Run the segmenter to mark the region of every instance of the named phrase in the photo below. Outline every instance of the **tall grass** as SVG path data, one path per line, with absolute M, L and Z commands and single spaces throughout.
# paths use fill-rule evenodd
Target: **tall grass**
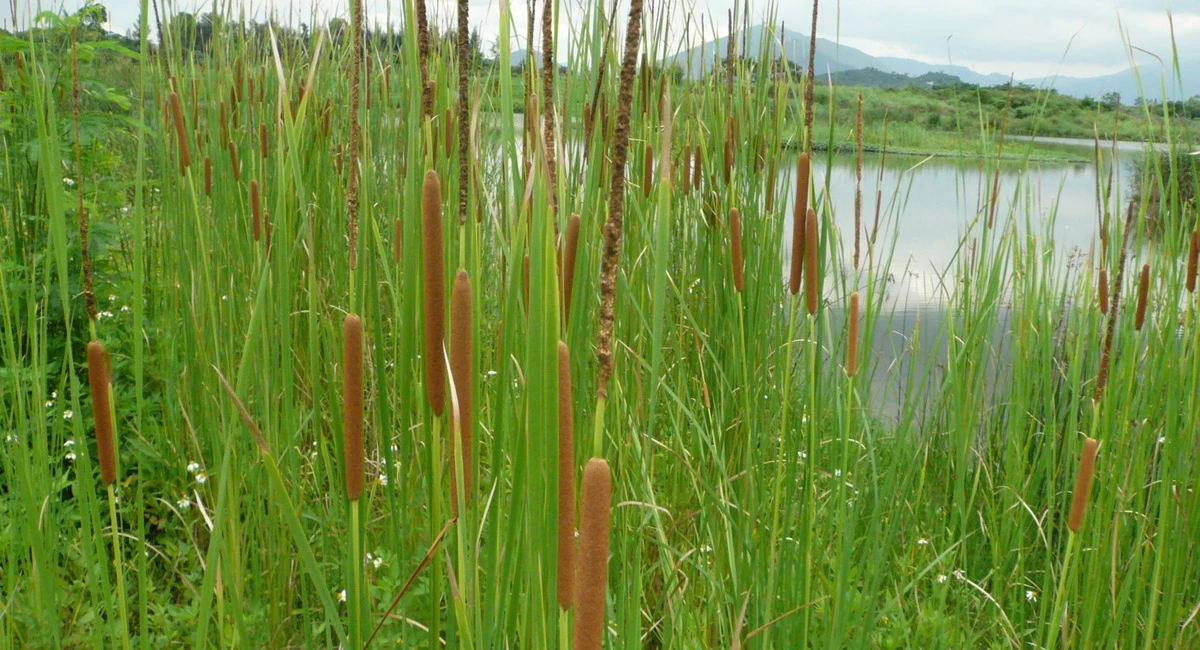
M 772 79 L 768 51 L 742 50 L 710 77 L 677 78 L 655 62 L 715 36 L 681 4 L 585 5 L 570 30 L 554 30 L 553 2 L 540 24 L 562 75 L 511 72 L 510 22 L 504 15 L 498 65 L 469 63 L 441 41 L 451 17 L 407 2 L 387 39 L 315 29 L 303 39 L 276 23 L 273 36 L 238 30 L 235 15 L 214 21 L 207 51 L 190 51 L 189 23 L 168 6 L 154 48 L 146 3 L 137 53 L 92 39 L 79 16 L 43 16 L 36 32 L 0 36 L 5 114 L 0 133 L 0 532 L 0 647 L 667 647 L 1074 647 L 1189 648 L 1200 645 L 1196 438 L 1200 415 L 1195 213 L 1179 202 L 1178 236 L 1150 237 L 1150 199 L 1126 202 L 1120 177 L 1098 187 L 1096 246 L 1084 258 L 1059 246 L 1033 175 L 998 185 L 1001 128 L 981 122 L 978 163 L 960 181 L 970 211 L 939 302 L 911 331 L 888 293 L 895 234 L 920 217 L 920 198 L 870 180 L 876 158 L 864 154 L 856 205 L 834 205 L 812 144 L 884 126 L 794 119 L 813 112 L 813 72 Z M 1170 174 L 1171 157 L 1140 162 L 1168 198 L 1200 175 Z M 1119 153 L 1097 148 L 1098 166 L 1122 174 Z M 96 309 L 89 319 L 84 276 L 91 261 Z M 530 105 L 523 136 L 512 107 Z M 739 3 L 730 23 L 762 10 Z M 853 209 L 854 233 L 837 227 Z

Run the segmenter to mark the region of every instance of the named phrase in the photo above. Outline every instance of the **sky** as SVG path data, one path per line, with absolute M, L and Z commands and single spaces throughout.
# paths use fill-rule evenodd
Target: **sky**
M 913 0 L 826 0 L 821 4 L 817 36 L 857 48 L 875 56 L 897 56 L 933 63 L 956 63 L 982 73 L 1015 74 L 1019 80 L 1055 74 L 1084 77 L 1113 73 L 1130 66 L 1125 42 L 1169 60 L 1171 54 L 1168 12 L 1173 16 L 1175 40 L 1182 60 L 1200 60 L 1200 0 L 944 0 L 936 3 Z M 286 21 L 290 14 L 298 22 L 314 23 L 313 17 L 346 16 L 349 0 L 220 0 L 222 5 L 233 2 L 261 20 L 273 9 Z M 726 33 L 726 15 L 735 0 L 651 0 L 650 5 L 674 5 L 671 21 L 680 33 L 686 11 L 715 27 L 718 35 Z M 470 22 L 490 45 L 500 34 L 501 0 L 470 0 Z M 770 2 L 788 29 L 808 34 L 811 18 L 811 3 L 801 0 Z M 138 21 L 139 0 L 103 0 L 110 13 L 109 30 L 123 33 Z M 12 30 L 14 2 L 22 28 L 38 5 L 27 0 L 0 0 L 0 25 Z M 363 0 L 368 19 L 384 24 L 390 15 L 396 23 L 404 0 Z M 523 48 L 527 6 L 525 0 L 510 0 L 516 49 Z M 455 0 L 427 0 L 432 20 L 444 25 L 453 22 Z M 578 16 L 589 0 L 561 0 L 560 40 L 573 16 Z M 210 12 L 213 0 L 168 0 L 178 11 Z M 763 22 L 769 2 L 751 1 L 750 24 Z M 75 10 L 83 0 L 58 0 L 41 8 Z M 620 0 L 622 18 L 627 10 L 628 0 Z

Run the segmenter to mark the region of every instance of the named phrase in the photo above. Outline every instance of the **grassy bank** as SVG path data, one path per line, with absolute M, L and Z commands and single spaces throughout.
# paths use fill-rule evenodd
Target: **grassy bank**
M 778 184 L 776 172 L 791 168 L 805 104 L 796 79 L 682 86 L 636 63 L 667 55 L 667 13 L 618 19 L 610 40 L 605 7 L 593 2 L 569 38 L 553 44 L 570 62 L 565 75 L 513 85 L 505 52 L 476 89 L 449 43 L 425 48 L 416 15 L 395 40 L 341 38 L 242 30 L 218 20 L 202 55 L 180 49 L 167 15 L 163 50 L 124 52 L 86 35 L 84 16 L 45 20 L 33 36 L 4 38 L 0 139 L 0 417 L 0 647 L 520 647 L 1189 648 L 1200 644 L 1196 429 L 1200 428 L 1200 331 L 1194 282 L 1196 217 L 1174 202 L 1182 176 L 1167 174 L 1162 206 L 1182 214 L 1171 236 L 1147 244 L 1146 201 L 1127 209 L 1119 179 L 1098 189 L 1095 248 L 1082 259 L 1054 246 L 1051 223 L 1026 184 L 963 183 L 978 210 L 962 228 L 961 252 L 944 272 L 943 366 L 922 365 L 924 336 L 911 337 L 892 368 L 867 343 L 894 325 L 887 297 L 893 237 L 921 204 L 902 187 L 855 231 L 838 232 L 822 177 Z M 837 146 L 845 138 L 818 114 L 807 149 Z M 780 282 L 785 227 L 801 234 L 787 282 Z M 890 416 L 871 393 L 876 375 L 901 402 Z M 1001 163 L 986 145 L 979 178 L 991 179 Z M 1094 441 L 1094 485 L 1076 479 Z M 994 145 L 998 128 L 986 119 L 974 133 Z M 525 106 L 524 131 L 515 127 L 513 105 Z M 155 29 L 144 2 L 141 35 Z M 884 125 L 868 116 L 863 139 Z

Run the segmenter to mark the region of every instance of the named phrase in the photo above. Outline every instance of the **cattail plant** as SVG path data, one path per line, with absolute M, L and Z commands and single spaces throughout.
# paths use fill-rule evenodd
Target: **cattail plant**
M 576 609 L 574 650 L 600 650 L 603 644 L 611 509 L 611 472 L 608 464 L 603 458 L 591 458 L 584 469 L 580 511 L 580 524 L 579 543 L 575 579 L 575 603 Z
M 1107 273 L 1107 269 L 1101 268 L 1099 272 L 1098 289 L 1098 303 L 1101 314 L 1108 314 L 1109 302 L 1109 286 Z
M 422 198 L 422 250 L 424 285 L 425 392 L 428 402 L 435 416 L 439 417 L 444 413 L 446 384 L 445 365 L 442 357 L 445 324 L 444 305 L 445 297 L 443 247 L 442 198 L 440 182 L 435 170 L 428 170 L 424 178 Z
M 568 220 L 565 236 L 562 273 L 564 322 L 569 322 L 569 318 L 572 301 L 576 262 L 581 221 L 578 214 L 572 214 Z
M 853 377 L 857 374 L 858 364 L 859 332 L 860 302 L 859 294 L 857 291 L 851 294 L 849 301 L 848 324 L 848 342 L 846 362 L 846 373 L 848 377 Z
M 554 83 L 558 67 L 555 57 L 554 24 L 553 25 L 555 3 L 547 1 L 544 5 L 542 19 L 542 94 L 544 102 L 542 146 L 546 169 L 546 179 L 551 221 L 557 225 L 558 203 L 557 189 L 556 140 L 554 131 L 555 105 Z
M 470 77 L 472 60 L 469 39 L 469 0 L 459 0 L 458 5 L 457 38 L 458 60 L 458 145 L 459 161 L 458 214 L 460 227 L 465 225 L 469 208 L 468 197 L 471 159 L 469 154 L 470 146 L 470 113 L 468 93 L 468 81 Z
M 1186 287 L 1189 293 L 1195 293 L 1197 282 L 1198 262 L 1200 262 L 1200 228 L 1191 233 L 1186 275 Z
M 168 97 L 168 103 L 173 123 L 180 152 L 180 170 L 181 174 L 186 173 L 187 169 L 191 163 L 191 156 L 189 143 L 185 131 L 185 126 L 182 109 L 179 97 L 176 92 L 171 92 Z
M 269 151 L 268 143 L 267 128 L 266 123 L 264 122 L 259 125 L 259 139 L 262 159 L 267 159 Z
M 227 142 L 227 147 L 229 151 L 234 178 L 235 182 L 240 182 L 241 174 L 241 169 L 237 149 L 232 139 Z
M 730 183 L 732 179 L 732 171 L 734 160 L 735 151 L 734 140 L 734 119 L 732 115 L 727 118 L 724 146 L 724 179 L 726 184 Z
M 573 397 L 568 346 L 560 340 L 558 346 L 558 507 L 557 592 L 558 605 L 563 610 L 570 609 L 573 599 L 575 571 L 575 525 L 575 470 Z
M 257 179 L 252 179 L 250 183 L 251 210 L 252 212 L 252 232 L 254 241 L 259 243 L 261 236 L 261 223 L 262 215 L 260 191 Z
M 523 256 L 522 265 L 523 289 L 523 303 L 525 315 L 528 316 L 530 305 L 530 256 L 528 253 Z
M 88 372 L 89 388 L 92 401 L 94 424 L 101 478 L 104 485 L 111 486 L 116 478 L 117 465 L 114 442 L 114 418 L 111 405 L 109 367 L 105 350 L 101 342 L 93 341 L 87 345 Z
M 645 149 L 642 186 L 643 184 L 644 197 L 649 197 L 651 193 L 653 183 L 654 153 L 652 145 L 647 142 Z
M 1140 332 L 1143 327 L 1146 313 L 1150 280 L 1150 267 L 1148 263 L 1142 267 L 1139 279 L 1137 304 L 1136 308 L 1135 329 Z
M 473 365 L 473 318 L 471 285 L 467 271 L 459 269 L 456 276 L 451 299 L 450 366 L 451 378 L 457 400 L 457 414 L 452 412 L 451 459 L 458 453 L 463 469 L 463 501 L 468 507 L 471 502 L 473 479 Z M 455 515 L 459 512 L 457 478 L 451 479 L 451 501 Z M 461 440 L 461 447 L 456 439 Z
M 805 273 L 806 305 L 809 315 L 815 315 L 819 307 L 820 292 L 819 287 L 818 260 L 818 245 L 817 218 L 815 210 L 809 207 L 805 224 L 805 236 L 804 240 L 805 256 Z
M 691 190 L 691 156 L 692 154 L 690 145 L 685 145 L 682 153 L 680 169 L 681 171 L 681 177 L 682 195 L 690 194 Z
M 798 158 L 796 184 L 797 192 L 793 215 L 792 245 L 789 282 L 789 290 L 794 297 L 799 291 L 804 267 L 805 235 L 808 206 L 809 181 L 811 166 L 810 156 L 806 153 L 801 153 Z
M 89 243 L 89 218 L 84 203 L 82 152 L 82 146 L 80 136 L 80 93 L 76 33 L 74 27 L 71 31 L 72 76 L 72 119 L 75 138 L 74 146 L 77 204 L 77 213 L 79 225 L 82 269 L 86 310 L 90 321 L 94 323 L 97 319 L 97 314 L 93 281 L 93 271 Z
M 1089 437 L 1085 440 L 1084 447 L 1076 480 L 1068 522 L 1068 529 L 1074 534 L 1078 534 L 1082 526 L 1089 499 L 1089 495 L 1093 479 L 1095 462 L 1098 449 L 1098 440 Z
M 744 263 L 742 245 L 742 228 L 739 210 L 735 208 L 730 210 L 729 218 L 731 233 L 732 263 L 732 273 L 735 290 L 740 293 L 744 290 Z
M 346 191 L 349 269 L 353 274 L 357 269 L 358 248 L 359 180 L 358 159 L 362 136 L 361 132 L 360 111 L 362 64 L 364 56 L 363 35 L 364 30 L 362 0 L 353 0 L 351 4 L 352 18 L 352 59 L 350 68 L 350 120 L 349 161 L 350 172 Z M 442 366 L 440 346 L 432 363 L 427 355 L 426 362 L 427 368 L 431 365 Z M 440 207 L 440 187 L 438 193 L 438 202 Z M 440 406 L 436 409 L 440 416 Z M 443 281 L 439 274 L 438 282 Z M 440 241 L 440 222 L 439 224 L 439 243 Z M 439 329 L 439 342 L 441 334 Z
M 697 145 L 693 151 L 692 181 L 691 182 L 692 189 L 699 189 L 703 164 L 703 153 L 701 145 Z
M 204 160 L 204 191 L 206 196 L 211 196 L 212 186 L 212 166 L 211 157 L 206 156 Z
M 856 150 L 855 164 L 856 178 L 854 208 L 854 221 L 855 227 L 853 260 L 854 268 L 857 272 L 860 265 L 860 258 L 862 225 L 861 221 L 862 205 L 863 155 L 864 150 L 863 137 L 863 95 L 858 92 L 857 99 Z
M 362 324 L 360 317 L 355 314 L 348 314 L 345 318 L 343 326 L 343 445 L 346 493 L 349 501 L 358 501 L 362 494 L 364 478 L 363 451 L 364 407 Z

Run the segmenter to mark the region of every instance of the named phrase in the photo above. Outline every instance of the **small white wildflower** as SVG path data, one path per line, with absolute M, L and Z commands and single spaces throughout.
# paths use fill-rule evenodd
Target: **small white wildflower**
M 109 302 L 114 302 L 116 299 L 116 295 L 112 294 L 109 294 L 108 298 Z
M 51 396 L 52 399 L 57 399 L 58 396 L 57 391 L 52 391 Z
M 228 300 L 228 296 L 226 295 L 222 295 L 221 298 L 222 301 L 226 301 Z
M 714 550 L 713 549 L 710 545 L 703 545 L 699 550 L 700 553 L 710 553 Z
M 393 454 L 399 453 L 399 446 L 397 443 L 393 443 L 390 445 L 390 449 Z
M 1038 599 L 1038 596 L 1036 592 L 1032 590 L 1025 590 L 1025 597 L 1027 601 L 1036 603 Z
M 843 472 L 839 469 L 835 469 L 834 472 L 834 477 L 836 478 L 840 478 Z
M 75 444 L 75 440 L 73 439 L 67 439 L 63 444 L 63 446 L 69 448 L 74 446 Z
M 384 565 L 384 561 L 382 557 L 375 556 L 371 560 L 372 565 L 374 569 L 378 570 Z
M 68 461 L 75 461 L 76 459 L 76 453 L 73 451 L 68 451 L 65 455 L 65 459 Z
M 490 370 L 486 373 L 486 377 L 492 377 L 497 375 L 499 373 L 495 370 Z
M 69 420 L 73 418 L 73 411 L 68 409 L 63 412 L 63 419 L 65 420 Z
M 5 438 L 6 443 L 14 443 L 18 441 L 17 435 L 13 433 L 8 433 Z
M 109 311 L 102 311 L 98 313 L 96 317 L 97 321 L 102 320 L 106 318 L 113 318 L 114 314 Z
M 189 497 L 185 495 L 185 496 L 177 501 L 177 505 L 180 510 L 186 510 L 191 507 L 192 503 Z
M 386 474 L 379 474 L 378 481 L 379 485 L 384 487 L 388 486 L 388 478 Z
M 1164 444 L 1166 442 L 1166 438 L 1165 436 L 1161 436 L 1157 439 L 1157 443 L 1160 445 Z
M 207 473 L 202 472 L 196 473 L 195 479 L 197 483 L 202 484 L 206 483 L 208 479 Z
M 130 307 L 127 305 L 122 305 L 120 309 L 121 313 L 126 313 L 130 312 Z
M 75 187 L 75 180 L 69 177 L 64 177 L 63 179 L 63 183 L 69 187 Z
M 337 594 L 338 602 L 346 602 L 347 597 L 347 593 L 345 589 L 341 589 Z
M 964 581 L 966 579 L 965 572 L 961 569 L 954 569 L 953 574 L 954 578 L 960 581 Z
M 939 574 L 936 579 L 937 583 L 942 584 L 946 582 L 948 578 L 945 574 Z
M 200 469 L 200 465 L 194 461 L 191 461 L 187 464 L 186 469 L 188 473 L 195 473 Z
M 121 209 L 121 213 L 123 214 L 127 214 L 131 211 L 129 206 L 123 206 Z
M 927 546 L 930 542 L 926 539 L 922 538 L 917 541 L 918 546 Z
M 45 403 L 45 407 L 48 408 L 53 408 L 54 404 L 55 404 L 54 401 L 46 401 Z

